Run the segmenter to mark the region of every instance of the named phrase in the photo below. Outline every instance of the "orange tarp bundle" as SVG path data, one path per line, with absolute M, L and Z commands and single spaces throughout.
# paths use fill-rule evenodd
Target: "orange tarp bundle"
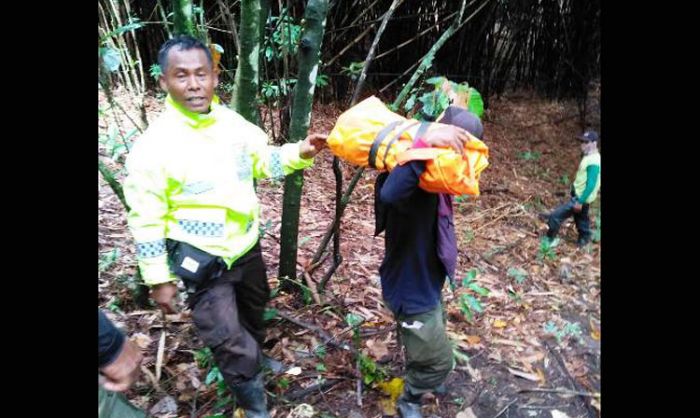
M 375 168 L 380 171 L 391 171 L 397 164 L 402 165 L 411 160 L 426 160 L 426 169 L 420 178 L 419 187 L 430 192 L 458 195 L 465 194 L 479 196 L 479 186 L 478 182 L 480 174 L 488 165 L 488 147 L 480 140 L 470 135 L 470 139 L 465 146 L 465 156 L 458 155 L 452 148 L 423 148 L 411 149 L 414 138 L 445 125 L 434 122 L 430 123 L 407 119 L 390 111 L 378 98 L 371 96 L 341 114 L 327 140 L 328 146 L 336 156 L 352 164 Z

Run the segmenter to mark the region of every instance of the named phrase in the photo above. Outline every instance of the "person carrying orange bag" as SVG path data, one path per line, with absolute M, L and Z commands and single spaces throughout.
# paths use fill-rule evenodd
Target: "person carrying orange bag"
M 408 119 L 391 111 L 374 95 L 347 110 L 340 116 L 328 138 L 327 143 L 334 155 L 352 164 L 374 168 L 382 172 L 391 170 L 398 165 L 402 165 L 410 161 L 421 160 L 426 161 L 426 169 L 420 178 L 419 187 L 430 192 L 457 195 L 467 194 L 475 196 L 479 195 L 479 178 L 481 173 L 488 165 L 488 147 L 479 139 L 467 132 L 468 139 L 463 145 L 463 153 L 447 147 L 413 148 L 415 141 L 434 131 L 447 128 L 445 124 L 437 122 L 424 122 Z

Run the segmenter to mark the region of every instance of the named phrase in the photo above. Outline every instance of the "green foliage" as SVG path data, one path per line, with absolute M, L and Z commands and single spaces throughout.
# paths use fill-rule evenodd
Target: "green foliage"
M 198 367 L 203 368 L 208 368 L 212 363 L 213 359 L 213 355 L 209 347 L 205 347 L 201 349 L 194 352 L 194 357 Z
M 207 386 L 213 383 L 216 385 L 216 390 L 217 402 L 214 407 L 214 409 L 220 409 L 225 407 L 231 402 L 231 398 L 228 394 L 228 389 L 220 370 L 214 363 L 213 354 L 209 348 L 206 347 L 196 351 L 195 350 L 194 357 L 197 364 L 200 368 L 208 369 L 204 382 Z
M 106 42 L 110 38 L 119 36 L 125 33 L 130 31 L 139 29 L 145 26 L 145 24 L 141 22 L 139 18 L 133 17 L 129 17 L 128 23 L 119 27 L 112 31 L 106 34 L 100 38 L 100 43 L 102 44 Z
M 264 55 L 265 59 L 269 62 L 281 59 L 286 56 L 296 55 L 301 33 L 301 28 L 288 13 L 286 8 L 282 8 L 281 12 L 279 16 L 270 16 L 268 19 L 268 25 L 273 27 L 271 35 L 266 37 L 263 45 Z
M 453 92 L 462 95 L 467 94 L 469 98 L 467 105 L 469 111 L 481 118 L 483 111 L 483 103 L 480 93 L 466 82 L 462 83 L 456 83 L 448 80 L 444 77 L 433 77 L 426 80 L 423 86 L 411 90 L 404 105 L 404 111 L 409 112 L 415 112 L 419 119 L 434 120 L 450 105 L 451 101 L 449 95 L 441 88 L 447 80 Z
M 543 237 L 540 242 L 537 258 L 541 261 L 548 260 L 556 260 L 556 253 L 554 249 L 551 245 L 549 240 L 547 237 Z
M 387 375 L 383 368 L 379 367 L 374 360 L 364 354 L 360 353 L 359 355 L 360 371 L 365 385 L 369 385 L 376 382 L 380 382 L 386 379 Z
M 155 63 L 150 66 L 149 71 L 150 76 L 154 79 L 157 80 L 163 75 L 161 67 L 156 63 Z
M 513 267 L 509 268 L 507 272 L 507 276 L 512 277 L 514 278 L 517 284 L 521 284 L 524 282 L 528 275 L 525 271 L 519 268 L 518 268 Z
M 289 379 L 285 377 L 280 377 L 277 382 L 277 386 L 282 390 L 286 390 L 289 387 L 290 383 Z
M 263 315 L 263 319 L 264 321 L 268 321 L 274 319 L 277 315 L 278 312 L 277 309 L 271 308 L 266 308 Z
M 582 337 L 582 331 L 579 323 L 572 323 L 564 320 L 564 326 L 561 330 L 553 321 L 549 320 L 543 327 L 546 334 L 554 336 L 557 341 L 560 345 L 564 338 L 569 337 L 575 338 L 579 343 L 584 344 L 585 342 Z
M 466 194 L 462 195 L 460 195 L 455 197 L 454 201 L 459 204 L 460 203 L 467 202 L 470 198 L 470 196 Z
M 98 269 L 100 272 L 104 272 L 110 269 L 118 260 L 120 256 L 120 251 L 117 247 L 111 250 L 100 254 L 100 258 L 98 264 Z
M 327 353 L 326 348 L 324 345 L 318 345 L 314 350 L 314 355 L 315 355 L 320 359 L 324 359 Z
M 272 220 L 268 219 L 264 224 L 260 223 L 259 226 L 259 236 L 263 236 L 267 231 L 271 229 L 272 225 Z
M 125 135 L 122 134 L 120 130 L 116 128 L 111 128 L 108 134 L 100 134 L 98 138 L 99 142 L 104 146 L 109 156 L 113 161 L 118 162 L 122 156 L 126 154 L 128 150 L 127 144 L 130 139 L 139 132 L 138 129 L 134 128 Z
M 364 61 L 357 62 L 352 62 L 346 67 L 342 67 L 340 73 L 349 76 L 353 81 L 357 81 L 361 73 L 364 66 Z
M 471 269 L 462 280 L 462 287 L 468 290 L 460 295 L 459 300 L 460 309 L 470 323 L 472 321 L 475 313 L 483 313 L 483 306 L 478 298 L 479 296 L 484 297 L 488 296 L 489 290 L 478 285 L 475 280 L 479 272 L 478 269 Z
M 541 153 L 536 151 L 535 152 L 528 150 L 520 153 L 519 156 L 522 159 L 526 161 L 536 161 L 541 157 Z

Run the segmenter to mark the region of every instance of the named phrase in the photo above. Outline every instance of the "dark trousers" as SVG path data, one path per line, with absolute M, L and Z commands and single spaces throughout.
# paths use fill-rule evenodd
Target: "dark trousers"
M 266 304 L 269 300 L 270 289 L 267 281 L 266 270 L 258 244 L 252 249 L 219 277 L 202 284 L 188 300 L 198 335 L 213 352 L 214 359 L 228 385 L 233 385 L 252 378 L 260 369 L 262 358 L 261 347 L 265 339 L 265 326 L 263 316 Z
M 580 212 L 576 213 L 573 209 L 578 200 L 577 196 L 573 196 L 570 200 L 553 210 L 550 214 L 548 220 L 549 229 L 547 233 L 547 236 L 552 239 L 558 234 L 561 224 L 564 220 L 572 216 L 573 216 L 579 235 L 579 241 L 589 241 L 591 237 L 590 223 L 589 218 L 589 204 L 583 204 Z

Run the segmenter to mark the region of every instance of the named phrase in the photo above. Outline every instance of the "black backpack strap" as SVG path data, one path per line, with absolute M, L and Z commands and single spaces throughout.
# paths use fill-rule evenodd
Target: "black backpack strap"
M 390 123 L 385 126 L 377 135 L 370 149 L 368 161 L 369 167 L 376 168 L 375 162 L 379 146 L 384 139 L 395 127 L 402 122 L 399 120 Z
M 400 137 L 404 132 L 417 124 L 419 122 L 415 122 L 411 123 L 407 126 L 399 131 L 390 141 L 387 145 L 383 161 L 384 168 L 386 169 L 386 161 L 389 151 L 389 150 L 395 141 L 400 138 Z M 419 132 L 421 128 L 419 126 Z

